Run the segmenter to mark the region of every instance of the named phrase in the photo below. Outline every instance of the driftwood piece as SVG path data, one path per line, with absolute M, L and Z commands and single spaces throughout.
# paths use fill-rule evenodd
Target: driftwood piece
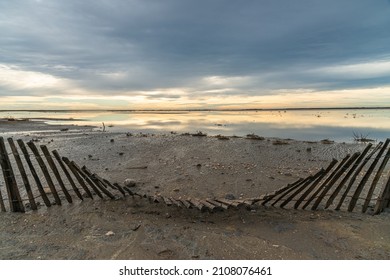
M 69 203 L 72 203 L 72 199 L 68 191 L 65 186 L 63 181 L 55 164 L 51 156 L 49 151 L 46 146 L 42 145 L 41 144 L 41 149 L 45 157 L 47 162 L 48 162 L 50 167 L 54 174 L 60 186 L 60 187 L 64 194 L 66 198 Z
M 8 142 L 13 154 L 19 170 L 21 176 L 27 193 L 30 204 L 32 210 L 37 210 L 38 208 L 32 191 L 30 182 L 27 175 L 15 143 L 14 144 L 13 138 L 7 138 Z
M 172 201 L 168 198 L 166 197 L 162 197 L 164 202 L 167 206 L 171 206 L 172 205 Z
M 183 208 L 184 206 L 181 202 L 180 200 L 176 200 L 175 198 L 171 197 L 169 198 L 171 202 L 175 205 L 180 208 Z
M 0 137 L 0 166 L 1 166 L 7 191 L 10 208 L 10 212 L 25 212 L 24 206 L 22 202 L 18 187 L 16 181 L 11 163 L 9 159 L 5 144 L 3 137 Z
M 364 158 L 360 164 L 356 169 L 355 172 L 351 178 L 349 183 L 340 200 L 339 201 L 338 205 L 336 206 L 335 210 L 339 210 L 352 187 L 357 177 L 366 164 L 377 150 L 380 146 L 378 145 L 382 145 L 382 142 L 380 142 L 368 156 Z M 372 145 L 371 143 L 369 144 L 368 144 L 366 148 L 363 152 L 361 156 L 362 157 L 364 157 L 368 152 Z
M 194 198 L 191 198 L 187 200 L 189 202 L 194 206 L 200 210 L 202 211 L 204 207 L 204 205 L 198 200 Z
M 43 188 L 42 184 L 38 175 L 30 158 L 30 156 L 24 143 L 21 139 L 18 139 L 17 142 L 22 152 L 35 181 L 39 192 L 46 206 L 49 207 L 51 206 L 51 203 L 46 194 Z
M 83 200 L 83 196 L 82 196 L 73 179 L 67 169 L 59 154 L 56 150 L 51 151 L 59 164 L 64 173 L 72 187 L 72 188 L 80 200 Z
M 29 146 L 33 153 L 43 173 L 47 183 L 49 187 L 57 205 L 61 205 L 61 200 L 58 194 L 54 184 L 49 173 L 47 168 L 37 148 L 33 142 L 31 141 L 30 141 L 26 144 Z
M 90 190 L 89 190 L 87 186 L 81 177 L 78 173 L 74 166 L 71 164 L 70 160 L 66 157 L 62 157 L 63 162 L 65 163 L 72 172 L 76 179 L 84 190 L 88 197 L 91 197 L 89 198 L 93 199 L 93 196 Z
M 202 203 L 205 207 L 211 211 L 215 211 L 213 210 L 217 207 L 216 206 L 210 203 L 205 200 L 201 200 L 200 203 Z

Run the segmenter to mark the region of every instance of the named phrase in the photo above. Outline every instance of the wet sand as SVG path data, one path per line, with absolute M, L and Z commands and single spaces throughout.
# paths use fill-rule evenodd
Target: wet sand
M 366 214 L 331 211 L 309 211 L 259 207 L 250 212 L 244 209 L 210 213 L 151 204 L 144 200 L 128 198 L 124 200 L 109 201 L 93 200 L 41 209 L 25 214 L 1 213 L 0 232 L 0 259 L 7 259 L 390 259 L 390 212 L 385 212 L 375 217 Z M 189 135 L 163 134 L 159 135 L 98 132 L 84 126 L 79 130 L 59 131 L 65 127 L 33 122 L 18 122 L 11 124 L 4 121 L 0 123 L 0 136 L 21 138 L 26 141 L 33 139 L 51 150 L 56 149 L 62 154 L 113 182 L 123 182 L 127 177 L 137 181 L 136 190 L 143 193 L 182 197 L 208 198 L 229 195 L 236 197 L 254 197 L 277 189 L 302 177 L 306 177 L 324 167 L 334 158 L 342 159 L 346 154 L 362 149 L 362 144 L 333 143 L 329 144 L 267 138 L 260 140 L 230 137 L 226 141 L 213 137 L 198 137 Z

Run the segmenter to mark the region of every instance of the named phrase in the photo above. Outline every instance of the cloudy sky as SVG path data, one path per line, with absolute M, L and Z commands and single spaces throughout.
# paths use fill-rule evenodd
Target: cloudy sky
M 0 109 L 85 109 L 242 108 L 348 106 L 390 106 L 390 0 L 258 0 L 82 0 L 0 0 Z

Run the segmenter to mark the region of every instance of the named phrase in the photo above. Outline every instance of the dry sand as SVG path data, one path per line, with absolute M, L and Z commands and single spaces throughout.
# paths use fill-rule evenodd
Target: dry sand
M 124 200 L 108 201 L 98 200 L 53 207 L 25 214 L 0 213 L 0 259 L 7 259 L 390 259 L 390 212 L 375 216 L 366 214 L 331 211 L 284 210 L 276 208 L 259 208 L 253 211 L 238 210 L 210 213 L 151 204 L 144 200 L 128 198 Z M 214 137 L 196 137 L 188 135 L 161 134 L 155 135 L 92 132 L 91 128 L 84 127 L 79 131 L 60 131 L 63 127 L 55 127 L 33 122 L 4 122 L 0 123 L 0 136 L 36 140 L 40 144 L 46 144 L 50 150 L 56 149 L 63 155 L 90 169 L 113 182 L 123 182 L 127 177 L 137 181 L 137 191 L 152 194 L 156 193 L 176 197 L 197 197 L 201 198 L 222 197 L 228 194 L 237 197 L 253 197 L 272 191 L 318 170 L 328 164 L 332 158 L 340 159 L 348 153 L 363 149 L 362 145 L 337 143 L 329 144 L 284 140 L 284 145 L 275 145 L 277 139 L 254 140 L 242 138 L 230 138 L 224 141 Z M 24 132 L 28 130 L 41 132 Z

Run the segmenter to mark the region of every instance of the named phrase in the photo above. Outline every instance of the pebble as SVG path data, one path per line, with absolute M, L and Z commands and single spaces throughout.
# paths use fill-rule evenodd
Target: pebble
M 128 178 L 124 180 L 124 185 L 127 187 L 135 187 L 136 185 L 136 181 L 133 179 Z
M 225 197 L 225 199 L 232 200 L 236 199 L 234 198 L 236 197 L 232 194 L 226 194 Z
M 109 231 L 104 235 L 108 236 L 112 236 L 116 234 L 112 231 Z

